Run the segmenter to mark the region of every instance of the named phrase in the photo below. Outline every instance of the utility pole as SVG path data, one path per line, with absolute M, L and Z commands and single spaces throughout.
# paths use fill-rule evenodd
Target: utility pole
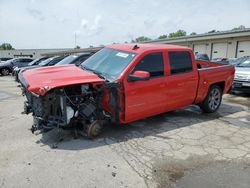
M 77 46 L 76 43 L 76 39 L 77 35 L 76 37 L 76 31 L 75 33 L 75 48 Z

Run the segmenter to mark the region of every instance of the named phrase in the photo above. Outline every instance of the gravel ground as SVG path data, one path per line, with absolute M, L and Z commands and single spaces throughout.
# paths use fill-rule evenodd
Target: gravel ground
M 0 187 L 111 187 L 189 187 L 196 188 L 201 187 L 205 188 L 216 187 L 235 187 L 242 188 L 249 187 L 250 165 L 250 95 L 225 95 L 222 106 L 216 114 L 202 114 L 199 108 L 194 106 L 149 118 L 124 126 L 107 125 L 102 135 L 94 140 L 89 140 L 83 137 L 75 139 L 72 132 L 55 130 L 38 135 L 32 134 L 29 130 L 32 124 L 32 116 L 21 115 L 24 99 L 20 94 L 20 89 L 11 77 L 0 77 Z

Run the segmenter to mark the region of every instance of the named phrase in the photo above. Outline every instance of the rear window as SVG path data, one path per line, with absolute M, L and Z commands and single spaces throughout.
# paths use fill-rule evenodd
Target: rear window
M 192 71 L 192 61 L 191 56 L 189 52 L 169 52 L 169 56 L 170 64 L 171 74 L 176 74 L 190 72 Z
M 71 55 L 67 57 L 62 60 L 58 63 L 57 64 L 57 65 L 61 65 L 70 64 L 74 61 L 80 56 L 78 55 Z

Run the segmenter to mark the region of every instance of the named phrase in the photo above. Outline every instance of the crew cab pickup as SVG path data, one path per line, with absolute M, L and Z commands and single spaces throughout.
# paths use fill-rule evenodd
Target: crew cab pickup
M 234 66 L 206 61 L 196 60 L 195 59 L 192 49 L 180 46 L 159 44 L 117 44 L 107 46 L 89 58 L 78 67 L 74 65 L 64 65 L 52 67 L 47 67 L 24 71 L 19 75 L 19 79 L 23 87 L 23 91 L 27 98 L 24 109 L 25 114 L 33 113 L 34 120 L 33 131 L 40 129 L 51 129 L 56 127 L 67 128 L 75 128 L 84 133 L 91 138 L 96 136 L 100 133 L 105 122 L 112 122 L 120 124 L 124 124 L 194 104 L 199 105 L 204 112 L 211 113 L 216 111 L 220 106 L 223 94 L 227 93 L 230 89 L 234 78 Z

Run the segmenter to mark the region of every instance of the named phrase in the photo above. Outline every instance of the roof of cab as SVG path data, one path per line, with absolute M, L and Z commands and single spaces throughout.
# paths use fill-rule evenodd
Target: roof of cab
M 166 44 L 162 44 L 152 43 L 148 44 L 144 43 L 145 44 L 139 43 L 135 43 L 133 44 L 114 44 L 106 46 L 106 47 L 119 50 L 131 52 L 136 53 L 142 53 L 147 51 L 156 50 L 190 50 L 190 48 L 182 46 L 172 45 Z M 137 44 L 137 49 L 136 47 Z

